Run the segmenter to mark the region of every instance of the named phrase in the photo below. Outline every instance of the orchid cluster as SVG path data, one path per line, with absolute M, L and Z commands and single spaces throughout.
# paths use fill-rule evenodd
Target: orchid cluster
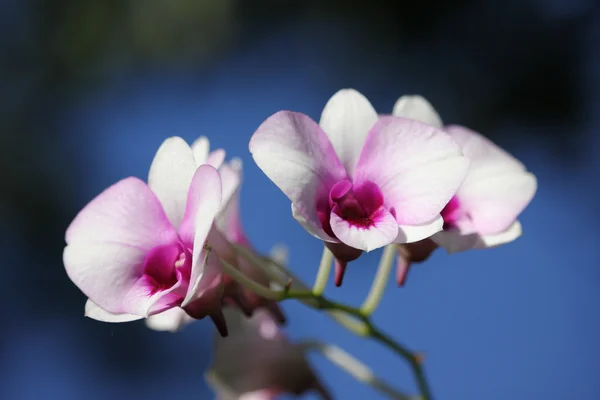
M 378 340 L 410 361 L 416 374 L 422 398 L 432 398 L 419 364 L 420 358 L 375 329 L 369 319 L 382 294 L 392 263 L 396 260 L 398 284 L 404 285 L 411 263 L 424 261 L 438 246 L 452 252 L 497 246 L 517 239 L 522 233 L 518 217 L 536 193 L 536 178 L 519 161 L 481 135 L 462 126 L 445 126 L 431 104 L 421 96 L 403 96 L 396 102 L 391 115 L 379 114 L 362 94 L 350 88 L 338 91 L 326 104 L 318 123 L 305 114 L 281 110 L 265 120 L 251 137 L 249 149 L 256 164 L 290 200 L 292 215 L 308 232 L 324 243 L 324 253 L 312 291 L 286 268 L 285 254 L 262 255 L 254 250 L 241 225 L 239 210 L 242 163 L 238 158 L 227 161 L 224 149 L 210 151 L 208 138 L 201 137 L 190 146 L 180 137 L 170 137 L 160 146 L 150 168 L 147 183 L 131 176 L 113 184 L 84 207 L 68 227 L 63 258 L 67 275 L 88 298 L 84 314 L 94 320 L 117 323 L 144 319 L 150 329 L 177 332 L 188 323 L 210 317 L 217 329 L 212 368 L 205 375 L 220 399 L 273 399 L 284 393 L 301 394 L 313 389 L 325 399 L 332 398 L 304 357 L 307 350 L 316 349 L 352 374 L 394 398 L 411 398 L 376 380 L 361 363 L 337 348 L 293 343 L 282 334 L 285 317 L 277 302 L 296 298 L 314 308 L 325 310 L 351 331 Z M 386 247 L 370 294 L 361 309 L 339 304 L 322 297 L 331 267 L 335 263 L 335 285 L 341 285 L 348 264 L 366 252 Z

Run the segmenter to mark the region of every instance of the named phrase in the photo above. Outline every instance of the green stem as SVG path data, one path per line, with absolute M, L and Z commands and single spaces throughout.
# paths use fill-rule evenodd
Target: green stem
M 314 284 L 312 292 L 316 295 L 322 295 L 324 291 L 330 275 L 331 268 L 333 261 L 333 254 L 325 245 L 324 247 L 322 257 Z
M 400 400 L 412 400 L 410 396 L 400 392 L 375 376 L 375 374 L 365 365 L 360 361 L 336 345 L 323 343 L 316 341 L 305 341 L 299 344 L 305 351 L 313 350 L 318 352 L 340 368 L 359 381 L 364 383 L 370 386 L 393 399 Z
M 361 309 L 364 314 L 368 316 L 373 313 L 381 301 L 391 270 L 396 253 L 396 245 L 387 245 L 384 249 L 378 268 L 369 293 L 362 306 Z
M 225 273 L 244 286 L 266 298 L 278 301 L 293 299 L 299 300 L 311 308 L 328 311 L 343 327 L 359 336 L 370 338 L 387 347 L 409 363 L 419 389 L 421 400 L 433 400 L 422 366 L 422 356 L 411 351 L 390 337 L 382 331 L 372 322 L 370 314 L 365 313 L 362 309 L 339 303 L 330 300 L 321 295 L 316 295 L 307 289 L 306 285 L 297 280 L 297 286 L 303 289 L 285 289 L 281 291 L 274 291 L 250 279 L 225 261 L 221 260 L 225 268 Z M 292 277 L 286 268 L 270 260 L 264 260 L 275 265 L 278 270 Z M 263 270 L 267 267 L 263 264 L 259 267 Z

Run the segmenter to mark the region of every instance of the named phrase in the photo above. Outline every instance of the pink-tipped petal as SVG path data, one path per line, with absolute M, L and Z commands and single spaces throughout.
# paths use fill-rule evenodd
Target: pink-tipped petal
M 120 313 L 111 313 L 105 310 L 90 300 L 88 299 L 85 305 L 85 316 L 92 319 L 99 321 L 112 323 L 116 323 L 127 322 L 138 320 L 143 318 L 142 316 Z
M 333 95 L 327 103 L 323 110 L 320 121 L 320 125 L 329 138 L 339 158 L 350 176 L 353 176 L 365 139 L 369 131 L 378 119 L 378 114 L 365 96 L 353 89 L 342 89 Z
M 206 161 L 208 158 L 210 147 L 210 143 L 207 137 L 201 136 L 193 142 L 191 147 L 193 155 L 195 161 L 197 166 L 199 166 L 206 163 Z
M 148 184 L 160 201 L 169 219 L 174 227 L 178 228 L 183 218 L 189 185 L 196 169 L 196 163 L 190 147 L 181 137 L 172 137 L 165 140 L 158 150 L 155 156 L 149 171 Z
M 186 290 L 186 283 L 179 279 L 172 287 L 156 290 L 155 282 L 148 275 L 144 275 L 138 280 L 124 297 L 122 303 L 122 309 L 127 313 L 144 316 L 145 317 L 160 313 L 169 309 L 180 305 Z
M 221 302 L 223 291 L 223 276 L 220 264 L 219 258 L 216 252 L 203 247 L 199 253 L 192 266 L 192 273 L 187 293 L 182 303 L 182 308 L 194 302 L 197 303 L 194 310 L 198 311 L 199 307 L 198 304 L 202 303 L 202 308 L 209 311 L 214 307 L 217 307 Z M 193 315 L 188 312 L 192 317 L 199 318 L 197 315 Z
M 143 274 L 144 263 L 146 252 L 138 248 L 116 243 L 87 243 L 71 244 L 64 249 L 63 260 L 68 276 L 88 298 L 105 310 L 111 313 L 124 313 L 128 312 L 122 306 L 123 300 L 127 294 L 132 289 Z
M 320 227 L 321 223 L 317 211 L 317 202 L 327 200 L 329 189 L 338 181 L 346 178 L 346 171 L 338 158 L 332 145 L 327 136 L 317 123 L 304 114 L 287 111 L 280 111 L 272 116 L 262 123 L 253 136 L 249 145 L 250 150 L 257 165 L 288 197 L 292 202 L 298 215 L 316 227 Z
M 81 210 L 66 231 L 66 244 L 102 242 L 118 243 L 144 251 L 148 251 L 155 246 L 171 242 L 176 238 L 177 234 L 169 222 L 158 199 L 146 184 L 139 179 L 131 177 L 120 181 L 105 190 Z
M 495 235 L 508 229 L 516 220 L 518 216 L 532 200 L 537 188 L 537 180 L 533 174 L 524 172 L 519 172 L 489 177 L 478 181 L 471 181 L 461 188 L 458 195 L 463 206 L 468 212 L 477 232 L 481 235 Z
M 324 231 L 320 222 L 308 221 L 296 207 L 292 204 L 292 215 L 295 220 L 309 233 L 315 237 L 326 242 L 330 242 L 334 243 L 339 241 L 331 237 Z
M 471 162 L 468 175 L 465 181 L 465 185 L 473 181 L 478 181 L 487 177 L 502 174 L 523 172 L 526 170 L 524 165 L 518 160 L 485 137 L 476 132 L 461 126 L 451 125 L 444 129 L 461 148 L 464 155 L 469 158 Z
M 395 116 L 402 117 L 422 122 L 440 129 L 443 125 L 442 121 L 439 115 L 433 107 L 430 102 L 420 95 L 405 95 L 398 99 L 394 106 L 392 114 Z
M 223 164 L 219 170 L 222 182 L 222 201 L 223 209 L 222 213 L 229 208 L 229 203 L 233 201 L 233 202 L 237 202 L 237 198 L 236 200 L 233 199 L 234 195 L 240 187 L 242 179 L 241 169 L 236 169 L 230 164 Z
M 399 244 L 416 242 L 430 237 L 443 229 L 443 219 L 439 215 L 430 222 L 419 225 L 399 225 L 398 230 L 398 235 L 394 241 L 394 242 Z
M 352 221 L 348 221 L 339 216 L 334 212 L 332 212 L 330 221 L 332 230 L 341 242 L 351 247 L 369 252 L 370 251 L 384 246 L 393 242 L 398 235 L 398 225 L 395 218 L 388 211 L 381 207 L 371 215 L 368 225 L 364 226 L 357 225 Z
M 467 158 L 463 157 L 457 144 L 444 132 L 423 123 L 398 117 L 385 117 L 380 120 L 370 132 L 367 139 L 356 170 L 355 184 L 369 180 L 378 185 L 384 196 L 386 208 L 392 211 L 400 225 L 421 225 L 435 218 L 456 192 L 465 178 L 469 163 Z
M 218 169 L 222 166 L 226 156 L 226 154 L 225 150 L 221 149 L 216 149 L 208 155 L 208 157 L 205 163 L 214 167 Z
M 202 249 L 196 249 L 196 244 L 201 248 L 203 246 L 209 231 L 222 204 L 222 185 L 220 176 L 218 172 L 214 167 L 205 164 L 198 167 L 188 188 L 187 203 L 185 207 L 185 214 L 179 230 L 180 236 L 184 242 L 189 245 L 194 244 L 194 254 Z
M 216 222 L 216 227 L 225 237 L 230 242 L 248 246 L 249 242 L 243 229 L 240 217 L 239 202 L 240 193 L 237 190 L 232 196 L 227 204 L 218 216 Z

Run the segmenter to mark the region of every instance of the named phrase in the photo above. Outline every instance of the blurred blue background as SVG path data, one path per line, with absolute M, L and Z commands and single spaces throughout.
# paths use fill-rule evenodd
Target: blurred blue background
M 246 163 L 241 215 L 251 241 L 263 252 L 280 241 L 290 246 L 291 268 L 307 281 L 312 282 L 322 247 L 291 218 L 288 199 L 255 167 L 246 147 L 251 134 L 266 117 L 281 109 L 302 111 L 317 119 L 327 99 L 340 88 L 353 87 L 364 93 L 380 112 L 390 112 L 394 101 L 403 94 L 421 93 L 434 104 L 446 122 L 464 124 L 484 133 L 521 159 L 539 178 L 539 192 L 521 218 L 525 232 L 521 239 L 504 247 L 449 256 L 438 250 L 429 262 L 414 268 L 404 289 L 390 285 L 375 318 L 382 327 L 407 346 L 426 353 L 426 368 L 436 399 L 549 399 L 600 399 L 600 291 L 599 250 L 600 94 L 600 6 L 594 0 L 493 0 L 296 2 L 224 0 L 124 1 L 58 0 L 53 2 L 5 0 L 0 3 L 0 141 L 0 250 L 3 256 L 2 325 L 0 332 L 0 398 L 4 400 L 49 399 L 112 399 L 213 398 L 202 377 L 209 363 L 213 328 L 208 321 L 197 322 L 176 335 L 149 331 L 142 323 L 106 324 L 83 318 L 84 297 L 67 277 L 61 261 L 65 230 L 77 211 L 107 186 L 126 176 L 145 178 L 156 149 L 167 136 L 180 135 L 190 142 L 201 134 Z M 382 378 L 409 392 L 416 389 L 407 366 L 378 345 L 352 336 L 326 318 L 298 304 L 286 303 L 290 336 L 335 342 L 375 369 Z M 328 295 L 358 305 L 367 292 L 380 252 L 375 252 L 352 263 L 342 288 L 328 287 Z M 310 358 L 337 399 L 379 399 L 381 395 L 344 374 L 317 355 Z

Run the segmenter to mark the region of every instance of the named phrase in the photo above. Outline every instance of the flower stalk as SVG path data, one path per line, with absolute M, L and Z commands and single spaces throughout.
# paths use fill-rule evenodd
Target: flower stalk
M 285 286 L 283 290 L 275 291 L 248 278 L 225 261 L 221 260 L 224 267 L 224 271 L 240 284 L 251 290 L 255 290 L 260 295 L 271 296 L 266 298 L 278 301 L 293 299 L 299 300 L 313 309 L 324 310 L 338 316 L 345 317 L 341 319 L 334 317 L 344 328 L 359 336 L 369 338 L 383 345 L 405 360 L 409 365 L 419 388 L 421 400 L 432 400 L 432 395 L 422 365 L 423 357 L 420 353 L 413 352 L 389 336 L 373 323 L 370 313 L 366 313 L 363 309 L 330 300 L 322 295 L 317 295 L 310 290 L 293 288 L 295 281 L 298 285 L 299 281 L 292 280 L 292 285 Z M 265 258 L 263 263 L 256 263 L 256 267 L 266 270 L 271 268 L 271 264 L 280 271 L 287 274 L 293 280 L 294 278 L 285 267 Z M 381 275 L 378 270 L 379 282 L 375 289 L 385 283 L 381 277 L 386 268 L 383 262 Z M 373 299 L 367 304 L 377 304 L 382 296 L 373 295 Z M 248 257 L 249 261 L 258 261 L 256 257 L 252 258 Z M 394 253 L 392 248 L 387 254 Z M 307 285 L 301 284 L 304 289 Z M 244 256 L 240 251 L 240 255 Z
M 400 400 L 415 400 L 415 398 L 408 395 L 397 390 L 390 385 L 376 377 L 372 370 L 360 361 L 339 347 L 332 344 L 328 344 L 316 341 L 305 341 L 299 344 L 305 352 L 312 351 L 316 351 L 357 380 L 370 386 L 393 399 Z

